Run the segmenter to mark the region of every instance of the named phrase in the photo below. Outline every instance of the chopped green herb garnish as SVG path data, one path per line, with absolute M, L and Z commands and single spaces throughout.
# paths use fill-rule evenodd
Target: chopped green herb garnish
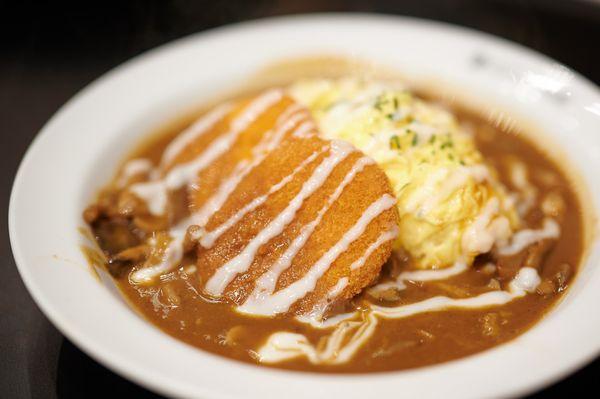
M 381 111 L 383 106 L 387 101 L 384 96 L 384 94 L 380 94 L 376 99 L 374 106 L 377 110 Z
M 430 137 L 429 142 L 430 144 L 434 144 L 436 139 L 436 135 L 434 134 Z
M 394 135 L 390 137 L 390 144 L 389 142 L 390 148 L 398 150 L 401 149 L 400 140 L 398 136 L 396 135 Z
M 460 159 L 462 160 L 459 161 L 462 166 L 465 166 L 465 164 L 464 160 Z
M 398 100 L 395 96 L 393 100 L 394 108 L 397 109 L 398 109 L 399 103 L 398 104 Z
M 412 143 L 412 145 L 413 147 L 417 145 L 418 143 L 418 137 L 415 133 L 413 136 Z
M 449 140 L 449 141 L 444 142 L 440 147 L 440 149 L 452 148 L 453 146 L 453 142 Z

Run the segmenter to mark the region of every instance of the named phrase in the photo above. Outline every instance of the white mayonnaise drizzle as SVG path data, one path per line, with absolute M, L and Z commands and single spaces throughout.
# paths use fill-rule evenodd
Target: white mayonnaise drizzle
M 129 189 L 147 203 L 153 202 L 153 206 L 148 207 L 150 212 L 156 215 L 162 215 L 165 210 L 168 191 L 177 189 L 189 184 L 197 177 L 198 173 L 204 169 L 220 156 L 230 149 L 240 134 L 244 131 L 261 115 L 282 98 L 282 91 L 274 89 L 266 92 L 252 101 L 242 112 L 238 117 L 231 122 L 229 130 L 217 138 L 198 156 L 190 162 L 176 165 L 161 178 L 157 180 L 135 184 Z
M 238 186 L 243 179 L 256 167 L 263 162 L 266 157 L 281 143 L 286 133 L 296 125 L 307 117 L 305 111 L 291 115 L 288 120 L 280 118 L 272 134 L 266 133 L 260 143 L 252 149 L 252 161 L 242 160 L 236 164 L 232 173 L 223 180 L 210 198 L 206 200 L 202 207 L 192 215 L 192 224 L 200 226 L 204 226 L 209 220 L 212 215 L 220 209 L 229 197 L 229 196 Z M 289 115 L 286 110 L 282 115 Z M 287 109 L 297 108 L 293 105 Z
M 323 321 L 323 315 L 327 309 L 328 305 L 340 295 L 349 283 L 349 277 L 341 277 L 337 282 L 328 292 L 325 298 L 319 303 L 315 305 L 309 314 L 297 316 L 296 319 L 301 322 L 311 324 L 313 327 L 321 329 L 331 327 L 335 325 L 346 318 L 355 316 L 355 312 L 337 315 Z
M 495 196 L 486 203 L 481 212 L 464 232 L 462 238 L 462 243 L 463 251 L 467 254 L 476 254 L 489 252 L 495 244 L 501 245 L 507 240 L 511 233 L 510 223 L 506 217 L 502 216 L 494 217 L 498 214 L 500 207 L 500 201 Z
M 323 307 L 321 308 L 317 308 L 309 314 L 297 316 L 296 315 L 295 319 L 300 322 L 311 325 L 311 327 L 318 329 L 328 329 L 337 326 L 340 322 L 356 318 L 358 312 L 351 312 L 340 314 L 323 319 L 323 314 L 327 307 Z
M 261 205 L 273 194 L 278 191 L 294 179 L 294 177 L 316 159 L 321 154 L 330 146 L 323 146 L 320 150 L 316 151 L 304 160 L 291 173 L 287 175 L 269 189 L 269 191 L 265 194 L 255 198 L 239 210 L 222 224 L 209 231 L 202 231 L 196 239 L 200 238 L 199 244 L 206 248 L 211 248 L 219 237 L 230 228 L 236 224 L 246 215 Z
M 313 121 L 307 121 L 303 123 L 299 126 L 299 127 L 293 134 L 294 137 L 301 138 L 306 138 L 311 136 L 311 132 L 315 131 L 316 126 Z
M 161 162 L 161 167 L 164 168 L 168 166 L 185 148 L 197 139 L 209 131 L 231 111 L 234 106 L 228 102 L 215 108 L 200 118 L 173 139 L 165 149 L 162 155 Z
M 456 168 L 433 194 L 425 198 L 419 208 L 419 214 L 424 215 L 428 213 L 432 210 L 442 201 L 446 199 L 457 190 L 464 186 L 471 179 L 472 179 L 479 183 L 489 178 L 489 169 L 484 165 L 475 165 L 467 167 L 463 166 Z
M 163 184 L 156 182 L 146 182 L 134 184 L 128 190 L 144 201 L 149 212 L 154 215 L 160 215 L 164 214 L 168 200 L 168 193 Z
M 163 258 L 158 264 L 148 266 L 138 270 L 131 274 L 130 278 L 135 283 L 150 283 L 153 279 L 175 267 L 181 259 L 183 255 L 182 247 L 187 228 L 193 224 L 190 216 L 180 222 L 168 232 L 171 238 Z M 207 238 L 212 244 L 221 234 L 240 220 L 245 214 L 259 206 L 259 203 L 264 202 L 269 195 L 278 190 L 290 181 L 301 170 L 317 158 L 329 146 L 325 146 L 312 154 L 306 159 L 289 175 L 288 175 L 277 184 L 271 188 L 268 194 L 254 200 L 231 218 L 215 230 L 207 233 L 203 238 Z M 207 244 L 203 246 L 209 247 Z
M 198 173 L 211 162 L 227 150 L 241 132 L 247 128 L 264 112 L 281 99 L 282 95 L 282 90 L 271 90 L 253 100 L 236 119 L 231 122 L 230 130 L 211 144 L 208 148 L 195 159 L 185 164 L 176 166 L 161 179 L 154 181 L 132 185 L 129 189 L 140 198 L 145 201 L 150 212 L 156 215 L 164 214 L 168 199 L 168 190 L 179 187 L 185 183 L 189 185 Z M 183 243 L 187 229 L 193 222 L 192 218 L 185 218 L 169 231 L 171 239 L 159 263 L 147 266 L 134 272 L 130 276 L 131 281 L 138 284 L 149 283 L 158 276 L 172 269 L 183 257 Z M 165 151 L 161 165 L 170 162 L 163 159 L 176 156 L 176 149 L 182 150 L 182 145 L 199 136 L 221 119 L 230 110 L 229 106 L 224 105 L 195 123 L 183 133 L 187 136 L 177 143 L 173 143 Z M 183 179 L 179 172 L 183 170 L 188 179 Z M 294 107 L 289 107 L 287 112 L 295 111 Z M 178 183 L 174 185 L 173 181 Z
M 356 150 L 348 143 L 341 141 L 332 141 L 330 155 L 321 162 L 317 167 L 311 176 L 303 185 L 299 193 L 293 198 L 285 209 L 278 215 L 262 230 L 253 238 L 239 254 L 219 268 L 215 273 L 208 281 L 205 287 L 206 292 L 214 296 L 220 296 L 228 284 L 239 274 L 247 271 L 254 259 L 257 251 L 260 247 L 276 236 L 280 234 L 284 229 L 294 218 L 297 211 L 308 197 L 314 193 L 318 188 L 322 186 L 335 167 L 348 156 L 352 152 Z
M 387 318 L 398 319 L 407 317 L 421 313 L 439 311 L 450 309 L 473 309 L 486 307 L 503 305 L 516 298 L 524 296 L 529 292 L 533 292 L 540 283 L 540 278 L 536 270 L 528 267 L 525 267 L 520 269 L 517 275 L 509 285 L 509 291 L 493 291 L 484 293 L 474 297 L 456 299 L 443 296 L 437 296 L 415 303 L 393 307 L 385 307 L 374 305 L 371 306 L 372 311 L 377 315 Z
M 468 270 L 468 266 L 467 262 L 463 260 L 459 260 L 452 266 L 444 269 L 432 270 L 420 270 L 408 271 L 401 273 L 398 277 L 399 280 L 408 281 L 406 280 L 415 281 L 430 281 L 441 280 L 445 279 L 461 274 L 467 270 Z
M 253 297 L 237 309 L 244 313 L 264 315 L 272 315 L 288 311 L 291 305 L 304 296 L 315 289 L 318 279 L 321 278 L 337 258 L 348 249 L 349 245 L 360 237 L 364 232 L 367 226 L 378 216 L 395 205 L 396 199 L 392 196 L 388 194 L 384 194 L 377 200 L 372 203 L 350 229 L 346 231 L 342 237 L 338 242 L 328 249 L 302 277 L 286 287 L 278 291 L 271 295 L 262 297 L 256 301 Z
M 338 281 L 329 291 L 327 295 L 327 299 L 332 300 L 333 300 L 338 297 L 340 293 L 344 290 L 347 285 L 349 280 L 348 277 L 343 277 L 338 280 Z
M 406 199 L 405 208 L 406 212 L 413 213 L 429 198 L 435 195 L 441 182 L 446 179 L 449 173 L 448 168 L 439 168 L 432 172 L 427 178 L 425 182 Z
M 137 175 L 148 173 L 153 170 L 153 164 L 149 159 L 141 158 L 136 159 L 132 159 L 126 162 L 121 171 L 118 181 L 117 185 L 120 187 L 124 187 L 128 182 L 131 178 Z
M 324 206 L 317 212 L 317 216 L 309 223 L 303 227 L 298 235 L 292 242 L 285 251 L 266 272 L 257 279 L 255 283 L 255 288 L 245 303 L 251 303 L 256 301 L 260 301 L 262 297 L 272 294 L 275 289 L 276 284 L 282 272 L 288 269 L 298 252 L 303 248 L 310 237 L 322 220 L 325 214 L 330 208 L 339 198 L 347 185 L 351 183 L 356 175 L 364 170 L 364 166 L 375 163 L 372 159 L 367 157 L 363 157 L 356 161 L 353 166 L 333 192 L 328 198 Z
M 519 231 L 512 236 L 511 243 L 505 246 L 498 248 L 497 252 L 501 255 L 514 255 L 530 245 L 545 239 L 554 239 L 560 237 L 560 226 L 554 219 L 546 218 L 541 229 L 525 229 Z
M 378 321 L 377 316 L 389 319 L 400 319 L 427 312 L 436 312 L 451 309 L 474 309 L 495 306 L 500 306 L 534 291 L 541 281 L 536 269 L 523 267 L 509 285 L 509 290 L 488 292 L 474 297 L 457 299 L 441 296 L 410 304 L 393 307 L 384 307 L 371 305 L 371 310 L 364 316 L 362 321 L 343 321 L 338 324 L 330 336 L 326 338 L 326 343 L 322 349 L 310 343 L 304 335 L 286 332 L 278 332 L 271 335 L 265 344 L 258 351 L 259 361 L 266 363 L 277 363 L 304 355 L 312 364 L 339 364 L 349 361 L 361 347 L 374 334 Z M 354 330 L 350 339 L 345 338 Z
M 341 292 L 348 282 L 348 278 L 344 277 L 339 279 L 335 286 L 329 292 L 326 298 L 312 309 L 310 313 L 295 317 L 299 321 L 308 324 L 315 328 L 322 329 L 331 327 L 346 319 L 355 318 L 356 312 L 340 314 L 324 319 L 323 316 L 329 305 Z M 398 233 L 398 227 L 394 226 L 389 230 L 382 233 L 379 236 L 367 249 L 359 259 L 352 263 L 350 270 L 356 270 L 363 266 L 366 261 L 372 254 L 375 250 L 385 243 L 396 238 Z M 342 288 L 339 287 L 340 284 L 344 284 Z
M 302 356 L 306 356 L 309 361 L 314 364 L 340 364 L 349 361 L 363 344 L 368 340 L 375 330 L 377 318 L 369 313 L 363 321 L 342 321 L 328 338 L 324 347 L 319 349 L 312 345 L 304 335 L 286 332 L 280 332 L 272 334 L 265 345 L 258 350 L 258 358 L 261 363 L 276 363 Z
M 394 225 L 391 229 L 380 234 L 376 241 L 370 244 L 370 245 L 362 256 L 353 262 L 350 266 L 350 270 L 355 270 L 360 268 L 364 265 L 366 261 L 372 254 L 376 250 L 382 245 L 386 242 L 393 240 L 398 236 L 399 231 L 398 227 Z
M 189 225 L 186 220 L 181 222 L 169 231 L 171 239 L 164 252 L 159 263 L 148 265 L 131 273 L 129 277 L 131 282 L 138 284 L 147 284 L 152 282 L 157 277 L 173 269 L 181 260 L 183 256 L 183 243 L 187 229 Z
M 467 262 L 463 260 L 459 260 L 452 266 L 444 269 L 430 270 L 416 270 L 403 272 L 394 280 L 381 283 L 369 288 L 369 292 L 375 295 L 389 289 L 404 290 L 406 287 L 405 281 L 413 281 L 418 282 L 442 280 L 461 274 L 469 269 Z
M 537 196 L 537 188 L 530 183 L 527 165 L 524 163 L 515 159 L 511 159 L 509 175 L 512 184 L 518 189 L 519 193 L 518 195 L 519 199 L 516 206 L 517 211 L 520 216 L 526 215 L 527 213 L 535 203 L 535 200 Z

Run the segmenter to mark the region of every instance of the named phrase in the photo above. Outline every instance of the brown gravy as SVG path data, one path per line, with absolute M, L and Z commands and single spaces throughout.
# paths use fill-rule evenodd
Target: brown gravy
M 313 365 L 303 357 L 267 366 L 295 370 L 341 373 L 357 373 L 399 370 L 425 366 L 464 357 L 482 351 L 513 339 L 535 324 L 561 297 L 567 289 L 582 258 L 584 242 L 584 224 L 581 205 L 576 191 L 561 168 L 523 134 L 503 130 L 474 113 L 454 106 L 453 111 L 461 122 L 467 122 L 473 126 L 477 143 L 486 160 L 497 168 L 502 182 L 508 187 L 512 186 L 507 167 L 507 155 L 516 157 L 528 167 L 532 184 L 538 188 L 537 202 L 524 219 L 532 225 L 538 225 L 543 216 L 540 201 L 551 193 L 559 195 L 564 204 L 564 216 L 560 219 L 561 237 L 556 243 L 541 249 L 538 256 L 528 253 L 529 249 L 504 260 L 507 275 L 487 274 L 483 267 L 488 260 L 484 257 L 477 258 L 475 267 L 460 275 L 441 281 L 411 283 L 397 295 L 379 302 L 386 306 L 414 302 L 437 295 L 459 298 L 489 292 L 491 277 L 500 285 L 506 284 L 511 268 L 531 261 L 538 267 L 542 282 L 537 292 L 500 306 L 474 310 L 448 310 L 421 314 L 398 320 L 381 319 L 375 334 L 349 362 L 336 365 Z M 257 364 L 256 351 L 272 333 L 283 330 L 303 334 L 314 344 L 331 331 L 314 329 L 307 325 L 287 317 L 263 318 L 240 315 L 227 304 L 211 302 L 197 290 L 199 283 L 196 273 L 184 274 L 184 267 L 169 274 L 156 285 L 149 287 L 136 286 L 130 283 L 127 270 L 118 270 L 109 265 L 109 270 L 125 296 L 144 317 L 167 333 L 197 348 L 237 360 Z M 165 146 L 187 123 L 181 121 L 148 142 L 132 155 L 157 161 Z M 109 254 L 113 252 L 107 240 L 120 240 L 116 231 L 102 231 L 102 226 L 94 225 L 94 233 L 102 248 Z M 352 301 L 357 305 L 370 294 L 363 293 Z M 194 264 L 193 258 L 182 264 Z

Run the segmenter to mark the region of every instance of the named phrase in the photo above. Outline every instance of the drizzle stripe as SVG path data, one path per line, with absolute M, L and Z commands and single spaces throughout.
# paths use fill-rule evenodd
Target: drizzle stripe
M 225 232 L 240 221 L 243 217 L 264 203 L 268 198 L 271 195 L 278 191 L 290 182 L 301 171 L 311 163 L 322 153 L 329 147 L 324 145 L 320 150 L 314 152 L 308 157 L 289 174 L 269 189 L 267 193 L 254 199 L 239 210 L 227 220 L 212 230 L 204 233 L 200 240 L 200 244 L 206 248 L 211 248 L 219 237 Z
M 205 288 L 208 293 L 214 296 L 220 296 L 228 284 L 239 274 L 248 270 L 255 257 L 256 251 L 274 237 L 280 234 L 284 229 L 294 218 L 297 211 L 302 205 L 306 198 L 313 194 L 318 188 L 322 186 L 335 167 L 351 153 L 355 150 L 351 145 L 340 141 L 333 141 L 331 145 L 331 153 L 315 170 L 311 176 L 303 185 L 299 193 L 293 198 L 285 209 L 249 242 L 242 252 L 219 268 L 215 273 L 208 281 Z
M 208 132 L 232 110 L 233 106 L 229 103 L 225 103 L 215 108 L 200 118 L 173 139 L 163 152 L 160 164 L 163 169 L 174 160 L 176 156 L 182 152 L 186 147 L 198 138 Z
M 366 261 L 372 254 L 376 250 L 382 245 L 386 242 L 393 240 L 398 236 L 399 230 L 397 226 L 394 226 L 393 228 L 383 233 L 370 245 L 362 256 L 351 264 L 350 269 L 351 270 L 359 269 L 364 265 Z
M 318 212 L 316 218 L 306 225 L 302 227 L 301 231 L 288 247 L 282 256 L 262 275 L 256 281 L 254 290 L 245 303 L 250 307 L 255 304 L 260 302 L 262 297 L 272 294 L 281 273 L 288 268 L 299 251 L 303 248 L 310 237 L 322 220 L 324 215 L 329 209 L 339 198 L 347 185 L 351 183 L 357 174 L 363 171 L 365 166 L 374 163 L 373 159 L 366 157 L 362 157 L 356 161 L 354 165 L 334 191 L 329 197 L 326 203 Z
M 130 190 L 147 203 L 152 203 L 156 206 L 148 207 L 152 214 L 159 215 L 163 214 L 165 210 L 168 191 L 177 189 L 191 182 L 199 173 L 230 148 L 241 133 L 245 130 L 261 115 L 282 98 L 282 90 L 270 90 L 253 100 L 236 119 L 231 122 L 229 131 L 218 137 L 198 156 L 190 162 L 176 165 L 161 179 L 154 181 L 139 183 L 131 186 Z M 153 199 L 160 196 L 160 201 Z
M 245 313 L 269 315 L 288 311 L 290 306 L 315 288 L 318 279 L 324 275 L 331 265 L 341 254 L 347 250 L 348 246 L 362 235 L 369 223 L 382 213 L 395 205 L 396 199 L 389 194 L 385 194 L 377 200 L 371 203 L 354 225 L 343 235 L 341 239 L 326 252 L 307 272 L 303 277 L 288 286 L 265 298 L 254 306 L 244 304 L 239 310 Z
M 369 339 L 373 334 L 378 323 L 378 316 L 391 319 L 399 319 L 426 312 L 435 312 L 450 309 L 471 309 L 502 305 L 525 295 L 529 292 L 533 292 L 540 282 L 540 278 L 536 270 L 528 267 L 523 267 L 509 285 L 509 291 L 500 291 L 488 292 L 471 298 L 454 299 L 446 297 L 435 297 L 411 304 L 388 308 L 374 305 L 370 306 L 371 310 L 362 321 L 346 320 L 337 324 L 335 329 L 326 339 L 326 343 L 324 347 L 312 345 L 305 335 L 287 332 L 278 332 L 271 335 L 265 344 L 258 351 L 260 361 L 266 363 L 277 363 L 304 355 L 312 364 L 338 364 L 348 362 Z M 345 338 L 354 330 L 350 338 Z M 312 324 L 310 319 L 305 321 Z
M 297 113 L 292 115 L 288 120 L 282 120 L 286 123 L 279 122 L 272 136 L 266 132 L 261 141 L 253 150 L 254 159 L 250 162 L 247 160 L 243 160 L 237 163 L 232 173 L 223 180 L 215 192 L 203 205 L 200 210 L 193 214 L 192 223 L 199 226 L 203 226 L 209 221 L 211 216 L 219 210 L 245 177 L 269 155 L 281 142 L 285 136 L 285 133 L 291 129 L 299 122 L 306 118 L 306 113 Z M 295 109 L 294 104 L 287 109 Z

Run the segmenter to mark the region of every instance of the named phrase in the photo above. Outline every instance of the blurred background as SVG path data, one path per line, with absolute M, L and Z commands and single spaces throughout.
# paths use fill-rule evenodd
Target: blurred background
M 19 277 L 12 258 L 8 237 L 7 217 L 10 189 L 19 161 L 36 133 L 58 108 L 87 84 L 109 70 L 136 55 L 177 38 L 230 23 L 278 15 L 317 12 L 373 12 L 406 15 L 442 21 L 477 29 L 517 42 L 552 57 L 600 85 L 600 1 L 596 0 L 348 0 L 273 0 L 201 1 L 181 0 L 91 1 L 76 2 L 30 1 L 0 1 L 0 254 L 0 327 L 0 398 L 79 398 L 99 395 L 111 397 L 122 395 L 138 398 L 157 397 L 112 373 L 89 358 L 61 336 L 40 312 L 27 293 Z M 599 360 L 576 374 L 537 394 L 533 397 L 563 397 L 595 382 L 600 372 Z M 65 157 L 70 150 L 65 142 Z

